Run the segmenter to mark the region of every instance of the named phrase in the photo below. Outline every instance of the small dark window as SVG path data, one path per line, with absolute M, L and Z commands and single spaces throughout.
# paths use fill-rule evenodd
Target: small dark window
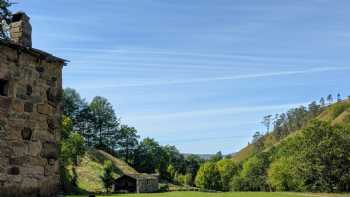
M 8 172 L 9 175 L 19 175 L 20 171 L 18 167 L 13 167 L 9 169 Z
M 8 96 L 8 81 L 6 80 L 0 79 L 0 96 Z
M 32 86 L 28 85 L 26 87 L 26 94 L 27 96 L 31 96 L 33 91 Z
M 21 133 L 22 135 L 23 140 L 27 140 L 27 141 L 31 139 L 32 135 L 32 133 L 33 133 L 31 128 L 24 128 Z

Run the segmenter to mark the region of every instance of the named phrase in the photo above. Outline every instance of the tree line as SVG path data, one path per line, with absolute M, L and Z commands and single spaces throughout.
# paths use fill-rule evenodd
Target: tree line
M 326 110 L 330 111 L 331 118 L 334 119 L 350 108 L 350 101 L 341 102 L 339 94 L 336 104 L 327 107 L 321 103 L 312 102 L 308 107 L 301 107 L 289 110 L 285 115 L 287 118 L 274 120 L 283 122 L 276 125 L 270 134 L 279 137 L 279 143 L 264 149 L 264 143 L 260 149 L 255 149 L 254 154 L 242 162 L 237 163 L 230 160 L 221 160 L 217 162 L 207 162 L 202 165 L 199 170 L 196 179 L 196 185 L 204 189 L 227 191 L 280 191 L 321 192 L 350 192 L 350 115 L 346 115 L 342 124 L 333 124 L 330 122 L 321 121 L 316 118 L 322 111 Z M 260 138 L 254 135 L 253 144 L 259 144 Z M 295 134 L 289 136 L 293 131 Z
M 257 151 L 265 149 L 268 146 L 264 142 L 266 138 L 272 135 L 276 141 L 280 141 L 292 133 L 306 126 L 309 122 L 311 120 L 315 118 L 321 114 L 327 106 L 331 105 L 334 102 L 332 94 L 329 94 L 326 98 L 322 97 L 319 102 L 314 101 L 309 104 L 305 107 L 306 106 L 300 106 L 295 108 L 291 108 L 291 109 L 284 113 L 272 115 L 267 115 L 263 117 L 262 124 L 267 128 L 266 132 L 254 132 L 252 143 Z M 336 102 L 341 102 L 342 100 L 340 93 L 338 93 Z
M 110 102 L 105 98 L 98 96 L 94 97 L 91 102 L 86 102 L 75 89 L 66 88 L 63 93 L 63 102 L 64 108 L 62 122 L 62 129 L 63 127 L 61 149 L 62 169 L 66 164 L 78 165 L 80 159 L 84 154 L 86 149 L 93 148 L 105 151 L 125 161 L 141 173 L 158 173 L 161 179 L 188 185 L 194 185 L 194 180 L 200 166 L 204 161 L 196 155 L 190 155 L 185 157 L 175 146 L 167 145 L 163 146 L 151 138 L 145 138 L 141 140 L 136 128 L 121 123 L 120 119 L 116 114 Z M 77 185 L 74 183 L 75 177 L 69 177 L 68 179 L 73 180 L 73 185 Z M 64 178 L 68 174 L 63 174 Z

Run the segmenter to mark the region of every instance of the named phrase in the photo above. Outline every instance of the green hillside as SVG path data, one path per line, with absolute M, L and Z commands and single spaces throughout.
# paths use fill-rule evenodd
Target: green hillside
M 116 178 L 124 174 L 137 174 L 138 172 L 128 165 L 128 164 L 121 160 L 116 158 L 109 154 L 103 151 L 99 150 L 89 150 L 81 160 L 78 167 L 74 168 L 77 176 L 77 183 L 79 188 L 85 191 L 92 192 L 100 192 L 104 190 L 102 181 L 100 177 L 102 176 L 104 163 L 107 160 L 111 161 L 114 166 L 116 170 L 113 176 Z M 68 166 L 68 170 L 71 175 L 73 174 L 72 166 Z
M 317 119 L 323 121 L 331 122 L 333 125 L 336 124 L 342 124 L 348 122 L 350 122 L 350 103 L 349 99 L 344 101 L 335 103 L 326 107 L 323 110 L 316 118 Z M 254 144 L 249 144 L 238 152 L 232 157 L 234 161 L 240 162 L 247 159 L 248 158 L 254 154 Z M 270 134 L 264 136 L 262 140 L 266 149 L 268 149 L 279 143 L 279 142 L 274 136 L 271 132 Z M 296 130 L 295 132 L 289 135 L 293 135 L 298 132 Z

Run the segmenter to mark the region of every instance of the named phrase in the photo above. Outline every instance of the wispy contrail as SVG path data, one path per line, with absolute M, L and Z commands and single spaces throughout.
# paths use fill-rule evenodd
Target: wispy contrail
M 111 84 L 105 86 L 106 82 L 102 85 L 98 83 L 95 87 L 90 85 L 85 87 L 89 89 L 92 88 L 108 88 L 131 87 L 136 87 L 155 86 L 170 85 L 187 84 L 218 81 L 233 80 L 237 80 L 250 79 L 263 78 L 279 76 L 297 75 L 315 73 L 324 72 L 337 71 L 341 71 L 350 70 L 350 67 L 324 67 L 322 68 L 315 68 L 302 70 L 286 71 L 269 72 L 265 73 L 250 74 L 236 75 L 230 76 L 214 77 L 202 78 L 186 79 L 164 80 L 146 80 L 135 82 L 122 83 L 118 84 L 113 84 L 114 82 L 110 82 Z M 81 89 L 86 89 L 84 87 Z

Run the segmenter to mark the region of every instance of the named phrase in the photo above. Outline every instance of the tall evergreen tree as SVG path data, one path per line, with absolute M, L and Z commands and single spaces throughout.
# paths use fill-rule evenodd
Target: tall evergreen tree
M 328 104 L 332 104 L 333 100 L 333 98 L 332 94 L 329 94 L 327 97 Z
M 135 149 L 137 148 L 139 136 L 137 135 L 137 131 L 134 127 L 130 127 L 126 125 L 122 125 L 117 136 L 116 134 L 117 139 L 115 139 L 116 142 L 119 155 L 123 158 L 126 162 L 131 163 L 131 159 L 134 154 Z
M 263 117 L 263 121 L 261 123 L 266 127 L 267 131 L 267 134 L 270 130 L 270 128 L 272 115 L 267 115 Z
M 319 102 L 321 107 L 324 107 L 325 105 L 325 101 L 324 97 L 321 97 L 320 101 Z
M 337 102 L 341 102 L 342 100 L 340 93 L 338 93 L 337 96 Z
M 94 136 L 93 137 L 93 142 L 94 146 L 102 149 L 108 152 L 113 151 L 113 147 L 115 147 L 114 140 L 118 134 L 119 119 L 116 117 L 115 112 L 112 106 L 106 98 L 100 97 L 95 97 L 90 104 L 90 109 L 92 114 L 93 132 Z

